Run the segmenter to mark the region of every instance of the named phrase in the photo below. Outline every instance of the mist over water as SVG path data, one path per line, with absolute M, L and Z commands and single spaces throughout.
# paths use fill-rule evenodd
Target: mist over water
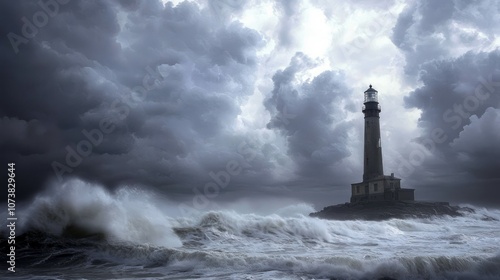
M 377 221 L 328 221 L 306 216 L 315 210 L 309 205 L 302 203 L 283 205 L 279 202 L 272 206 L 249 202 L 231 204 L 232 209 L 212 211 L 183 216 L 173 202 L 161 200 L 152 193 L 133 188 L 122 188 L 112 193 L 101 187 L 79 180 L 72 180 L 56 185 L 38 196 L 19 216 L 17 268 L 14 278 L 29 278 L 33 277 L 65 279 L 75 277 L 109 279 L 135 278 L 148 279 L 190 279 L 375 279 L 386 277 L 397 279 L 500 279 L 500 211 L 476 208 L 476 213 L 454 218 L 417 219 Z M 2 241 L 2 251 L 6 250 L 6 242 Z

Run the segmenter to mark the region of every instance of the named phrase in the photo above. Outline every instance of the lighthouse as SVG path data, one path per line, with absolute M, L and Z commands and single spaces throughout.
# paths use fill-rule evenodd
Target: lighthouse
M 363 182 L 383 175 L 383 169 L 382 152 L 380 132 L 380 116 L 381 108 L 378 102 L 378 91 L 376 90 L 370 85 L 368 89 L 364 93 L 364 104 L 362 111 L 364 114 L 364 165 Z
M 362 110 L 364 117 L 364 157 L 363 182 L 351 184 L 352 191 L 351 202 L 367 201 L 402 200 L 414 200 L 414 189 L 405 189 L 401 188 L 400 183 L 401 179 L 395 177 L 393 172 L 390 176 L 384 175 L 383 166 L 380 125 L 380 119 L 381 107 L 378 101 L 378 92 L 370 84 L 369 87 L 364 93 L 364 103 Z

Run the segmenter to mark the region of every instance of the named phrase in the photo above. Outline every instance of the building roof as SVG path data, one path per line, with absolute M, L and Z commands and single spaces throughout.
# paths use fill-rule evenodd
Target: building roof
M 373 86 L 370 84 L 369 87 L 365 92 L 365 93 L 368 92 L 378 92 L 378 91 L 371 87 Z
M 375 181 L 386 180 L 400 181 L 402 179 L 393 176 L 387 175 L 382 175 L 377 177 L 369 179 L 370 180 L 365 180 L 361 182 L 357 183 L 352 183 L 351 185 L 365 184 L 366 183 Z

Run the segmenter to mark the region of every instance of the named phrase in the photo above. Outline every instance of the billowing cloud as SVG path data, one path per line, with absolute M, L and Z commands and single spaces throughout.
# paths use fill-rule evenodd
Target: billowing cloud
M 221 168 L 226 161 L 224 151 L 232 144 L 236 155 L 237 140 L 233 130 L 241 105 L 254 90 L 257 51 L 261 46 L 261 38 L 258 32 L 246 28 L 237 21 L 214 14 L 210 7 L 203 9 L 194 3 L 184 2 L 174 7 L 171 3 L 164 6 L 156 1 L 120 3 L 112 2 L 87 2 L 82 1 L 58 5 L 58 14 L 49 20 L 28 43 L 18 45 L 19 51 L 17 56 L 8 41 L 3 41 L 2 53 L 6 58 L 1 71 L 5 102 L 1 104 L 2 128 L 7 131 L 2 138 L 2 155 L 5 161 L 15 161 L 19 165 L 20 179 L 35 188 L 48 177 L 80 176 L 112 185 L 126 183 L 165 186 L 203 174 L 208 177 L 208 170 Z M 29 19 L 41 9 L 35 2 L 2 3 L 2 10 L 14 13 L 10 18 L 2 18 L 10 24 L 2 24 L 2 34 L 13 32 L 23 36 L 23 21 L 17 20 L 25 15 Z M 23 192 L 31 193 L 28 186 Z
M 320 176 L 324 181 L 325 177 L 332 176 L 336 167 L 341 164 L 341 160 L 351 155 L 348 149 L 349 138 L 348 134 L 353 124 L 345 120 L 347 108 L 351 104 L 345 101 L 352 90 L 347 87 L 344 82 L 344 76 L 341 72 L 327 71 L 323 72 L 313 78 L 302 83 L 298 82 L 297 76 L 316 65 L 314 61 L 301 53 L 297 53 L 292 59 L 288 67 L 275 73 L 273 77 L 274 88 L 270 97 L 264 102 L 271 115 L 271 119 L 267 127 L 273 129 L 278 129 L 286 138 L 289 153 L 298 167 L 297 172 L 303 176 Z
M 415 140 L 426 148 L 416 153 L 417 148 L 405 153 L 406 159 L 414 165 L 410 172 L 413 184 L 446 192 L 449 197 L 459 200 L 471 199 L 493 203 L 492 194 L 499 195 L 497 186 L 500 182 L 500 178 L 493 170 L 500 170 L 497 153 L 498 149 L 489 144 L 498 140 L 498 135 L 489 132 L 498 130 L 498 124 L 495 120 L 500 103 L 500 53 L 495 43 L 498 32 L 496 23 L 500 20 L 497 14 L 498 3 L 483 1 L 476 3 L 450 1 L 439 4 L 431 1 L 418 1 L 401 13 L 393 30 L 392 40 L 405 55 L 406 60 L 405 73 L 407 78 L 420 83 L 417 88 L 409 93 L 405 98 L 406 107 L 420 109 L 419 127 L 422 134 Z M 491 15 L 488 26 L 484 21 L 484 15 Z
M 393 29 L 392 42 L 405 53 L 406 61 L 405 71 L 409 79 L 415 79 L 421 66 L 425 62 L 455 57 L 471 50 L 487 50 L 494 46 L 500 20 L 498 13 L 500 7 L 498 2 L 486 0 L 474 2 L 462 1 L 444 1 L 440 2 L 427 0 L 421 0 L 407 5 L 405 10 L 400 14 L 396 24 Z
M 498 179 L 498 171 L 500 167 L 499 159 L 500 157 L 500 149 L 498 149 L 498 145 L 500 138 L 500 109 L 494 109 L 489 107 L 480 118 L 476 116 L 471 117 L 471 123 L 465 127 L 458 137 L 451 144 L 452 149 L 456 152 L 457 164 L 461 169 L 471 173 L 477 177 L 487 179 Z
M 417 187 L 417 197 L 447 200 L 452 188 L 454 201 L 495 204 L 494 187 L 498 185 L 498 123 L 500 70 L 500 53 L 498 49 L 499 4 L 495 1 L 417 1 L 406 3 L 398 1 L 345 3 L 340 1 L 246 1 L 234 0 L 204 1 L 45 1 L 0 1 L 0 44 L 2 101 L 0 105 L 0 158 L 2 163 L 15 162 L 19 187 L 17 193 L 21 200 L 34 195 L 51 179 L 56 181 L 74 176 L 110 187 L 125 184 L 156 188 L 170 197 L 188 200 L 210 183 L 226 179 L 230 187 L 218 189 L 224 194 L 216 199 L 235 199 L 247 196 L 279 195 L 303 198 L 321 205 L 348 200 L 349 183 L 358 181 L 362 174 L 362 93 L 371 82 L 380 91 L 382 136 L 386 172 L 395 172 L 404 179 L 405 185 Z

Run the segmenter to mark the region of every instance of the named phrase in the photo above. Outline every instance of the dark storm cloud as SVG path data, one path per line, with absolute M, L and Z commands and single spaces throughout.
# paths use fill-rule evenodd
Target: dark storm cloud
M 423 0 L 410 3 L 399 16 L 396 24 L 393 29 L 392 42 L 405 53 L 407 63 L 405 69 L 409 79 L 416 78 L 421 65 L 426 61 L 448 58 L 453 55 L 452 50 L 458 46 L 473 49 L 491 44 L 495 40 L 500 22 L 500 3 L 496 1 L 439 1 Z
M 427 148 L 422 160 L 413 157 L 415 168 L 410 177 L 411 184 L 421 187 L 426 196 L 431 196 L 433 191 L 439 197 L 476 203 L 498 204 L 500 177 L 498 173 L 500 166 L 498 142 L 500 142 L 498 116 L 500 105 L 500 49 L 488 52 L 472 51 L 455 57 L 452 52 L 457 46 L 473 50 L 491 44 L 498 34 L 498 2 L 481 1 L 477 2 L 443 1 L 420 1 L 408 7 L 399 17 L 393 32 L 393 42 L 402 50 L 406 57 L 406 74 L 409 79 L 417 78 L 421 84 L 417 89 L 409 93 L 405 99 L 406 107 L 420 109 L 421 113 L 418 125 L 422 132 L 421 137 L 415 140 Z M 406 151 L 405 156 L 409 159 L 412 152 L 416 155 L 415 151 Z M 489 24 L 484 23 L 487 16 Z
M 442 128 L 447 137 L 443 143 L 447 144 L 453 141 L 470 121 L 469 116 L 474 115 L 481 117 L 487 108 L 492 107 L 497 108 L 500 103 L 500 49 L 489 53 L 476 53 L 470 52 L 456 59 L 452 59 L 432 62 L 422 66 L 421 74 L 419 79 L 424 85 L 411 92 L 405 99 L 406 105 L 424 110 L 419 120 L 421 126 L 430 134 L 432 128 Z
M 488 179 L 499 179 L 498 170 L 500 170 L 500 151 L 499 147 L 500 139 L 500 109 L 489 107 L 480 118 L 476 116 L 470 118 L 471 122 L 469 125 L 465 126 L 459 137 L 454 140 L 450 145 L 457 154 L 457 159 L 456 163 L 461 170 L 469 172 L 479 178 Z
M 268 66 L 258 54 L 266 42 L 259 33 L 246 27 L 235 19 L 246 7 L 248 1 L 224 0 L 198 4 L 183 2 L 176 6 L 155 1 L 0 1 L 0 44 L 2 101 L 0 105 L 0 156 L 2 163 L 16 162 L 19 187 L 17 193 L 22 198 L 34 195 L 49 178 L 75 176 L 110 186 L 129 184 L 152 186 L 176 197 L 193 197 L 193 186 L 202 188 L 235 160 L 242 168 L 223 194 L 235 198 L 240 194 L 251 197 L 267 194 L 283 195 L 288 187 L 300 185 L 303 194 L 312 189 L 316 193 L 337 188 L 348 192 L 348 185 L 362 175 L 349 169 L 350 147 L 359 148 L 355 125 L 362 126 L 361 115 L 348 115 L 356 106 L 349 94 L 359 91 L 349 88 L 341 71 L 327 71 L 303 80 L 307 72 L 316 66 L 316 61 L 300 53 L 295 54 L 288 66 L 279 71 L 266 69 L 274 75 L 266 81 L 258 80 L 262 66 Z M 499 168 L 498 139 L 500 52 L 487 47 L 497 38 L 500 22 L 498 1 L 422 1 L 410 4 L 397 20 L 392 40 L 406 57 L 406 77 L 418 87 L 405 98 L 407 107 L 421 110 L 420 126 L 423 134 L 415 141 L 429 145 L 428 138 L 435 142 L 434 149 L 408 178 L 425 198 L 440 193 L 452 196 L 458 201 L 498 202 Z M 300 23 L 301 4 L 295 0 L 272 3 L 279 14 L 277 50 L 294 51 L 294 25 Z M 267 87 L 267 82 L 272 86 L 264 90 L 266 111 L 270 117 L 266 130 L 241 129 L 242 107 L 253 93 Z M 438 136 L 446 135 L 446 140 L 436 143 L 436 128 L 441 130 Z M 483 47 L 486 51 L 457 52 L 457 49 L 474 50 Z M 53 3 L 48 8 L 38 3 Z M 385 10 L 385 2 L 377 9 Z M 466 112 L 457 111 L 455 104 Z M 439 184 L 439 190 L 429 190 Z M 401 151 L 408 158 L 409 151 Z
M 300 73 L 306 71 L 315 66 L 315 62 L 301 53 L 297 53 L 292 59 L 288 67 L 275 73 L 273 77 L 274 87 L 271 95 L 265 102 L 266 109 L 271 113 L 271 119 L 267 126 L 272 129 L 278 129 L 286 138 L 289 154 L 294 158 L 294 162 L 298 165 L 297 173 L 303 177 L 308 177 L 321 179 L 336 177 L 334 172 L 342 160 L 350 155 L 347 145 L 349 140 L 348 133 L 352 126 L 350 122 L 345 120 L 347 113 L 346 107 L 349 102 L 345 102 L 351 92 L 344 83 L 344 76 L 340 72 L 326 71 L 318 75 L 309 81 L 298 83 L 296 77 Z
M 261 45 L 260 35 L 210 7 L 203 9 L 195 4 L 186 2 L 174 7 L 170 2 L 164 7 L 159 1 L 72 1 L 66 4 L 59 4 L 57 13 L 37 29 L 32 38 L 17 45 L 17 55 L 7 35 L 11 32 L 23 37 L 24 17 L 33 24 L 33 15 L 44 10 L 33 1 L 1 2 L 2 65 L 1 72 L 1 85 L 4 101 L 0 106 L 1 146 L 2 162 L 17 162 L 19 182 L 25 186 L 19 189 L 19 196 L 24 197 L 37 191 L 47 179 L 58 173 L 59 177 L 78 176 L 111 186 L 126 183 L 141 184 L 169 189 L 182 183 L 196 182 L 207 179 L 209 171 L 224 168 L 228 160 L 240 156 L 236 147 L 245 140 L 233 134 L 232 128 L 239 111 L 240 105 L 253 90 L 256 65 L 256 51 Z M 87 154 L 89 141 L 92 151 Z M 176 191 L 192 192 L 187 189 Z
M 432 155 L 423 164 L 422 169 L 418 169 L 414 176 L 422 184 L 432 184 L 435 177 L 449 176 L 452 181 L 440 183 L 444 187 L 451 185 L 458 186 L 464 182 L 468 182 L 463 191 L 456 188 L 452 190 L 452 196 L 465 199 L 472 185 L 476 191 L 475 198 L 480 199 L 478 193 L 482 194 L 482 201 L 498 202 L 500 177 L 498 173 L 500 169 L 499 150 L 500 136 L 499 132 L 500 92 L 500 50 L 489 53 L 468 53 L 454 60 L 432 62 L 422 67 L 420 79 L 424 84 L 414 91 L 405 99 L 407 106 L 417 108 L 422 111 L 419 121 L 419 125 L 422 129 L 422 136 L 416 140 L 426 146 Z M 461 177 L 460 182 L 453 182 L 453 176 Z

